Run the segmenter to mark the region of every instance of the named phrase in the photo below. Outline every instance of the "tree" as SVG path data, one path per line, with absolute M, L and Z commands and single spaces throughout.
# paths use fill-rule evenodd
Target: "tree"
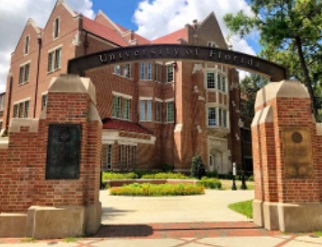
M 322 4 L 321 0 L 249 0 L 251 8 L 254 14 L 253 16 L 248 16 L 242 11 L 238 12 L 237 15 L 228 14 L 224 17 L 224 21 L 233 33 L 238 34 L 242 37 L 249 34 L 254 31 L 258 31 L 260 35 L 260 44 L 264 47 L 261 51 L 259 55 L 264 58 L 280 64 L 287 68 L 290 77 L 298 80 L 302 82 L 307 86 L 312 102 L 312 112 L 318 121 L 318 110 L 321 106 L 321 97 L 318 93 L 321 91 L 322 61 Z
M 256 98 L 257 91 L 267 84 L 268 83 L 268 79 L 262 77 L 256 74 L 251 74 L 250 76 L 246 76 L 240 83 L 241 99 L 242 104 L 241 107 L 241 115 L 244 121 L 250 120 L 253 119 L 254 113 L 254 106 Z
M 191 176 L 199 179 L 199 180 L 204 176 L 206 175 L 206 171 L 205 166 L 200 155 L 196 155 L 192 158 L 191 175 Z

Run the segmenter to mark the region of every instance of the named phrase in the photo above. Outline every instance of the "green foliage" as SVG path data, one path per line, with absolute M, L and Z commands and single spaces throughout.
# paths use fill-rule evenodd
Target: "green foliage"
M 192 158 L 191 175 L 191 176 L 200 180 L 202 177 L 206 175 L 206 170 L 200 155 L 197 155 Z
M 254 181 L 254 176 L 249 176 L 248 179 L 248 181 Z
M 173 173 L 170 172 L 166 173 L 160 173 L 150 174 L 142 175 L 141 179 L 188 179 L 191 177 L 188 177 L 180 173 Z
M 260 36 L 260 43 L 263 48 L 259 55 L 264 58 L 283 65 L 287 70 L 290 78 L 296 79 L 304 83 L 307 87 L 313 102 L 312 107 L 313 112 L 317 119 L 319 118 L 317 109 L 321 109 L 322 96 L 320 91 L 322 80 L 322 37 L 321 33 L 322 25 L 322 1 L 318 0 L 286 0 L 282 1 L 270 0 L 249 0 L 253 15 L 247 15 L 242 11 L 235 15 L 229 14 L 224 17 L 224 21 L 233 34 L 237 34 L 243 37 L 256 31 Z
M 205 187 L 191 184 L 162 184 L 156 185 L 147 183 L 143 184 L 133 183 L 135 184 L 126 185 L 119 187 L 110 188 L 110 194 L 113 195 L 139 196 L 172 196 L 187 195 L 191 195 L 204 194 L 204 188 Z
M 135 172 L 125 173 L 121 173 L 107 172 L 103 172 L 103 176 L 102 177 L 103 181 L 108 180 L 113 180 L 130 179 L 137 179 L 139 178 L 138 174 L 134 173 Z
M 165 172 L 172 172 L 174 170 L 174 166 L 171 164 L 166 163 L 162 163 L 161 166 L 160 165 L 162 171 Z
M 232 210 L 244 215 L 248 217 L 249 218 L 253 218 L 253 211 L 252 204 L 252 200 L 247 200 L 249 201 L 245 201 L 234 203 L 227 206 Z
M 205 188 L 212 189 L 221 189 L 222 185 L 220 181 L 218 179 L 214 178 L 202 177 L 202 179 L 201 180 L 197 182 L 197 184 L 205 187 Z
M 212 178 L 217 178 L 218 176 L 218 175 L 217 171 L 213 171 L 211 172 L 207 172 L 206 175 L 207 177 Z

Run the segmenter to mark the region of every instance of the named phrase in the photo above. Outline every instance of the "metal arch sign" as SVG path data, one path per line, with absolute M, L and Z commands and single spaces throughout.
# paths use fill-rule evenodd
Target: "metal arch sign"
M 73 59 L 69 60 L 68 65 L 68 73 L 73 74 L 84 75 L 85 71 L 107 65 L 132 62 L 144 60 L 181 60 L 204 61 L 225 64 L 269 77 L 273 81 L 279 81 L 287 78 L 286 69 L 279 65 L 260 58 L 239 52 L 204 46 L 181 45 L 175 44 L 160 44 L 156 45 L 152 45 L 132 46 L 102 51 Z

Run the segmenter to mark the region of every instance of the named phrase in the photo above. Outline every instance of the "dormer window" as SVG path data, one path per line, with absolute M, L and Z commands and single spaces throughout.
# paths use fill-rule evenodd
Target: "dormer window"
M 24 54 L 28 54 L 29 52 L 29 46 L 30 36 L 26 36 L 25 39 Z
M 57 38 L 58 38 L 59 34 L 59 25 L 60 23 L 59 18 L 56 18 L 54 21 L 54 39 Z

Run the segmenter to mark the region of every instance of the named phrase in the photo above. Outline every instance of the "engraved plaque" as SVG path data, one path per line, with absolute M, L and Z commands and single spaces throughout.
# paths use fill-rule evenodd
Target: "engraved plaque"
M 80 155 L 81 133 L 81 125 L 77 124 L 49 124 L 48 141 L 47 152 L 46 175 L 46 179 L 75 179 L 79 178 L 80 168 Z
M 293 128 L 289 129 L 284 129 L 284 145 L 285 167 L 285 178 L 290 179 L 296 178 L 300 179 L 313 178 L 312 150 L 311 135 L 309 128 Z

